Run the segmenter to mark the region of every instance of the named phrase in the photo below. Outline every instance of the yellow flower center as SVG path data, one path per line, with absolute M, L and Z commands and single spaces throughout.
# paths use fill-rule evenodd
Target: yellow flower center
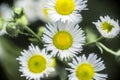
M 33 55 L 28 61 L 28 67 L 31 72 L 35 73 L 39 73 L 43 72 L 46 68 L 46 59 L 41 55 Z
M 65 31 L 60 31 L 54 35 L 53 40 L 53 44 L 54 44 L 56 48 L 63 50 L 65 50 L 72 46 L 73 40 L 73 39 L 70 33 L 69 33 Z
M 58 13 L 62 15 L 68 15 L 74 11 L 75 7 L 74 0 L 56 0 L 56 3 L 55 8 Z
M 107 33 L 111 32 L 111 31 L 114 26 L 112 25 L 108 22 L 105 22 L 103 23 L 101 28 L 103 29 L 101 30 L 106 30 L 107 32 Z
M 77 67 L 76 72 L 76 76 L 77 76 L 79 80 L 92 80 L 92 79 L 94 75 L 94 69 L 90 64 L 84 63 L 86 64 L 81 64 Z

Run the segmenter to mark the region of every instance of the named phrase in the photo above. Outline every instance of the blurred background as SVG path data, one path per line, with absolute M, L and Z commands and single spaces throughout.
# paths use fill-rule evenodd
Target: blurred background
M 16 58 L 20 55 L 20 51 L 24 50 L 22 49 L 27 49 L 27 48 L 30 43 L 27 36 L 21 35 L 17 36 L 19 37 L 13 38 L 7 35 L 3 35 L 5 36 L 0 36 L 0 80 L 25 80 L 25 78 L 21 78 L 20 75 L 21 73 L 18 71 L 19 67 L 18 61 L 16 61 Z M 104 16 L 108 15 L 112 18 L 116 20 L 118 19 L 120 23 L 120 5 L 119 0 L 88 0 L 88 10 L 82 12 L 83 20 L 79 25 L 81 26 L 83 30 L 89 29 L 90 28 L 93 32 L 99 36 L 101 36 L 100 35 L 96 28 L 92 23 L 92 22 L 96 22 L 99 18 L 100 16 Z M 89 47 L 84 47 L 83 53 L 88 54 L 94 52 L 98 54 L 104 61 L 106 68 L 104 72 L 104 73 L 108 74 L 108 79 L 106 80 L 120 80 L 120 75 L 119 77 L 120 71 L 119 72 L 120 66 L 120 61 L 118 61 L 118 58 L 120 57 L 116 57 L 113 55 L 104 51 L 103 54 L 101 54 L 99 49 L 95 46 L 87 46 Z M 105 39 L 104 38 L 101 42 L 107 46 L 108 47 L 116 51 L 119 49 L 120 49 L 120 35 L 119 35 L 114 39 L 109 39 L 111 40 Z M 31 29 L 33 29 L 36 33 L 39 27 L 40 26 L 44 25 L 44 22 L 40 20 L 36 20 L 29 25 Z M 4 3 L 8 4 L 11 8 L 14 4 L 14 1 L 12 0 L 0 0 L 0 5 Z M 52 77 L 44 80 L 59 80 L 61 79 L 61 74 L 60 76 L 59 73 L 54 77 Z M 58 65 L 59 67 L 62 63 L 58 61 Z M 65 80 L 65 79 L 67 80 L 66 77 L 62 79 Z M 65 66 L 60 66 L 63 67 Z M 60 72 L 63 73 L 65 72 Z

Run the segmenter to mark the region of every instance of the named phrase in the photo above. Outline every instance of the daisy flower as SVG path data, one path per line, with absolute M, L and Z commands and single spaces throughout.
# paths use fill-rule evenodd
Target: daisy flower
M 41 80 L 41 78 L 43 78 L 47 76 L 52 72 L 54 71 L 54 68 L 50 66 L 51 61 L 51 57 L 48 55 L 46 53 L 45 49 L 41 50 L 40 50 L 38 46 L 33 46 L 32 43 L 29 47 L 29 50 L 23 50 L 23 52 L 21 52 L 22 56 L 18 56 L 20 57 L 16 59 L 19 61 L 19 62 L 21 66 L 20 67 L 19 71 L 23 73 L 22 74 L 21 76 L 25 76 L 27 78 L 25 79 L 33 80 L 31 79 L 37 80 Z
M 77 25 L 71 24 L 58 22 L 54 24 L 47 24 L 45 28 L 45 30 L 43 36 L 43 41 L 45 42 L 45 46 L 48 51 L 52 51 L 51 54 L 51 55 L 55 57 L 55 56 L 59 56 L 61 59 L 62 61 L 63 59 L 67 60 L 67 59 L 72 57 L 76 55 L 74 54 L 79 54 L 76 52 L 80 52 L 82 50 L 82 46 L 85 42 L 85 37 L 82 30 L 81 29 L 80 27 L 79 29 L 79 25 Z
M 48 9 L 44 7 L 46 6 L 44 5 L 47 5 L 47 0 L 41 0 L 35 5 L 37 6 L 36 9 L 36 13 L 39 19 L 45 22 L 49 22 L 50 20 L 48 16 L 48 11 L 47 13 Z
M 101 70 L 105 69 L 105 67 L 102 60 L 100 59 L 102 58 L 98 58 L 97 60 L 97 55 L 96 55 L 92 53 L 92 54 L 89 55 L 87 59 L 85 56 L 85 55 L 78 57 L 75 58 L 77 59 L 73 59 L 72 63 L 70 63 L 68 64 L 72 67 L 71 68 L 67 68 L 68 71 L 70 71 L 70 74 L 68 75 L 69 79 L 67 80 L 106 80 L 107 76 L 107 74 L 102 74 L 98 72 L 103 71 Z
M 37 0 L 28 0 L 30 1 L 26 0 L 15 0 L 14 5 L 16 6 L 14 7 L 19 7 L 23 8 L 26 15 L 29 21 L 32 22 L 36 21 L 38 19 L 36 15 L 36 9 L 35 11 L 36 3 L 39 1 Z
M 96 27 L 103 37 L 108 38 L 113 38 L 119 34 L 120 30 L 119 23 L 118 25 L 118 20 L 116 21 L 112 19 L 108 16 L 103 17 L 101 16 L 100 15 L 100 20 L 97 21 L 99 22 L 93 22 L 93 25 L 94 23 Z
M 86 10 L 87 3 L 86 5 L 87 1 L 88 0 L 50 0 L 46 1 L 49 3 L 46 5 L 46 8 L 48 8 L 48 14 L 51 20 L 55 22 L 59 20 L 63 21 L 61 22 L 67 22 L 65 21 L 69 22 L 78 23 L 82 20 L 82 16 L 79 14 L 82 10 Z

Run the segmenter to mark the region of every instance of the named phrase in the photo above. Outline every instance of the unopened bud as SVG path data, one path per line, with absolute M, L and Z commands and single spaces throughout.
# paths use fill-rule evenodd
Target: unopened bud
M 15 18 L 18 18 L 22 16 L 23 14 L 23 9 L 21 8 L 14 8 L 13 13 Z
M 23 27 L 27 25 L 28 25 L 28 21 L 25 15 L 22 15 L 18 20 L 17 18 L 16 22 L 17 25 L 21 25 Z
M 43 34 L 44 30 L 44 26 L 40 26 L 40 28 L 38 30 L 38 36 L 40 36 L 40 38 Z
M 7 33 L 11 36 L 14 37 L 16 37 L 18 35 L 19 31 L 19 29 L 17 28 L 15 23 L 13 22 L 10 23 L 9 22 L 6 28 Z

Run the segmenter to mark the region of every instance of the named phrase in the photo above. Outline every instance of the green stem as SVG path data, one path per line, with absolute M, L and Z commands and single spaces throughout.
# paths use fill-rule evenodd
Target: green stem
M 34 32 L 33 33 L 33 29 L 32 31 L 28 26 L 25 26 L 25 30 L 29 32 L 31 34 L 42 44 L 43 44 L 43 42 L 38 35 Z
M 97 43 L 99 41 L 104 38 L 102 36 L 100 37 L 93 42 L 86 43 L 84 46 L 85 46 Z
M 33 37 L 31 34 L 25 33 L 21 31 L 19 31 L 20 34 Z
M 114 55 L 118 55 L 115 53 L 118 53 L 110 49 L 101 43 L 99 42 L 96 43 L 96 44 L 108 52 Z

